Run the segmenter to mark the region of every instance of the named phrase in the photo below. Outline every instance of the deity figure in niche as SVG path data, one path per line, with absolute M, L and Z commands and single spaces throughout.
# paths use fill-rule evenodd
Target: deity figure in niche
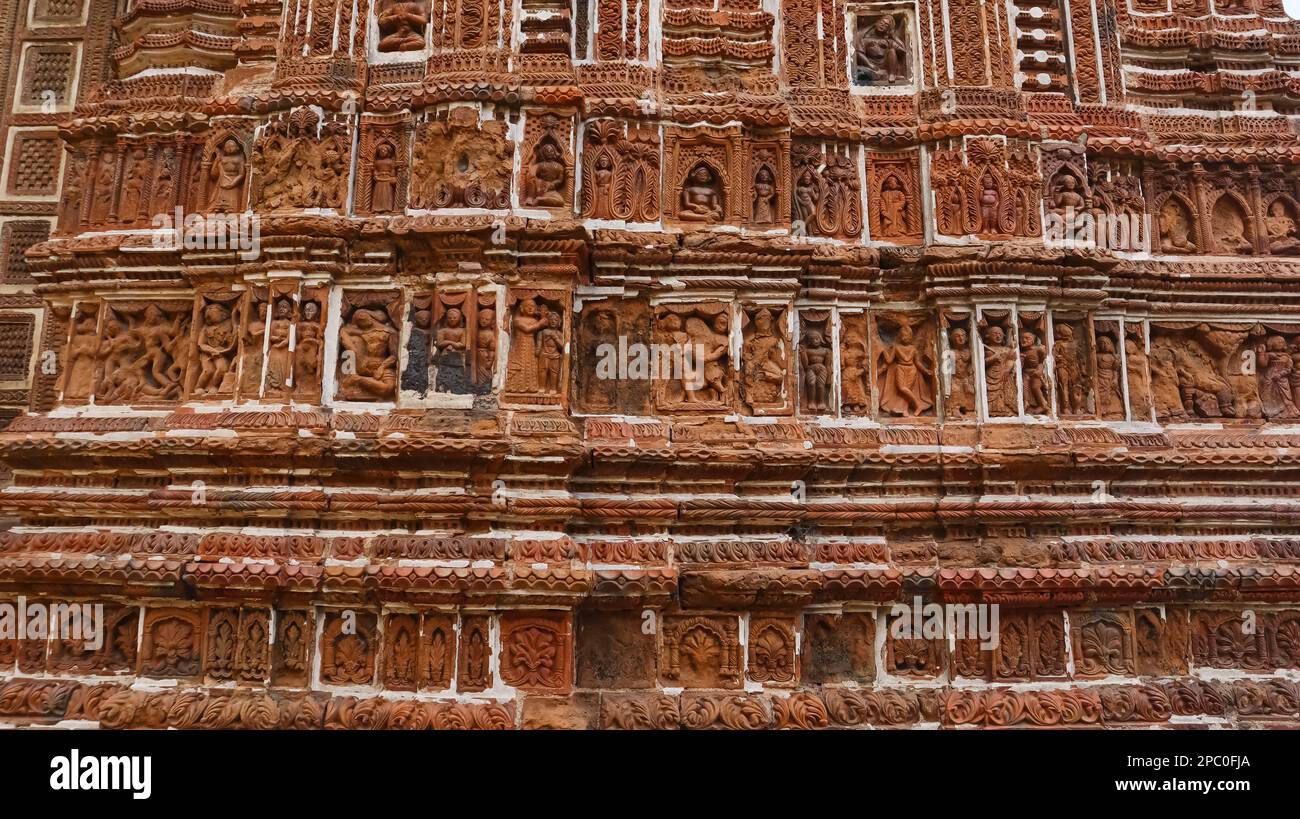
M 393 145 L 386 141 L 379 143 L 375 150 L 375 155 L 372 165 L 372 188 L 371 207 L 373 211 L 380 213 L 394 210 L 396 201 L 397 177 L 396 159 Z
M 66 363 L 62 378 L 61 388 L 66 398 L 83 398 L 89 396 L 94 385 L 94 372 L 99 343 L 95 334 L 97 315 L 92 312 L 81 312 L 75 321 L 72 339 L 67 348 Z
M 1038 416 L 1048 414 L 1050 407 L 1048 396 L 1048 381 L 1046 371 L 1047 352 L 1045 347 L 1034 332 L 1025 329 L 1020 336 L 1020 352 L 1024 390 L 1025 412 Z
M 1130 404 L 1134 421 L 1150 421 L 1151 405 L 1149 390 L 1147 383 L 1147 357 L 1141 341 L 1130 338 L 1125 341 L 1125 356 L 1128 379 Z
M 1294 364 L 1285 339 L 1279 335 L 1272 335 L 1256 348 L 1257 365 L 1260 373 L 1259 395 L 1265 412 L 1270 417 L 1282 417 L 1293 418 L 1300 414 L 1292 397 L 1291 381 L 1294 375 Z
M 901 183 L 896 176 L 890 175 L 884 180 L 879 198 L 881 226 L 885 236 L 892 236 L 906 234 L 908 228 L 906 218 L 907 199 Z
M 563 190 L 567 177 L 567 169 L 563 161 L 561 151 L 550 138 L 540 140 L 535 153 L 535 158 L 529 167 L 525 204 L 530 206 L 551 207 L 561 207 L 565 204 Z
M 396 385 L 397 345 L 397 331 L 381 311 L 364 308 L 356 311 L 340 331 L 339 340 L 342 351 L 346 356 L 340 369 L 339 383 L 351 400 L 384 400 L 390 398 Z
M 1084 398 L 1085 386 L 1079 356 L 1079 348 L 1074 336 L 1074 330 L 1072 325 L 1061 323 L 1056 325 L 1052 357 L 1055 363 L 1056 387 L 1058 410 L 1062 415 L 1078 415 L 1084 411 Z
M 436 389 L 440 392 L 465 393 L 469 392 L 469 384 L 467 364 L 467 346 L 465 322 L 463 314 L 458 308 L 449 308 L 443 316 L 433 341 L 434 361 L 437 368 Z
M 485 309 L 478 313 L 478 330 L 476 340 L 476 348 L 474 381 L 478 392 L 490 392 L 495 371 L 497 350 L 497 331 L 495 323 L 495 310 Z
M 245 332 L 244 347 L 245 355 L 241 377 L 241 392 L 245 398 L 256 398 L 260 392 L 264 359 L 263 354 L 263 342 L 268 315 L 269 306 L 266 301 L 259 301 L 256 306 L 255 316 L 249 319 Z
M 724 362 L 728 355 L 730 346 L 729 336 L 730 332 L 730 320 L 727 314 L 720 313 L 714 317 L 708 332 L 703 334 L 704 348 L 703 371 L 706 393 L 709 397 L 704 400 L 723 401 L 726 396 L 726 366 Z
M 539 392 L 550 394 L 558 394 L 561 390 L 561 379 L 564 345 L 562 327 L 562 317 L 559 312 L 551 310 L 546 313 L 546 324 L 537 335 L 538 355 Z
M 507 375 L 507 390 L 512 392 L 529 393 L 537 391 L 539 387 L 538 354 L 538 334 L 549 325 L 549 319 L 535 299 L 523 299 L 519 304 L 511 324 L 512 328 L 509 369 Z
M 773 313 L 764 307 L 754 314 L 752 335 L 742 344 L 742 359 L 744 371 L 746 398 L 752 403 L 771 403 L 781 401 L 784 388 L 786 365 L 781 336 L 776 332 Z
M 1184 208 L 1170 200 L 1161 211 L 1161 250 L 1166 253 L 1175 253 L 1188 254 L 1197 252 L 1197 247 L 1191 237 L 1191 228 L 1187 214 Z
M 1121 381 L 1121 366 L 1120 357 L 1116 349 L 1114 339 L 1109 335 L 1100 335 L 1097 340 L 1097 363 L 1098 397 L 1100 413 L 1104 418 L 1121 419 L 1125 417 L 1124 402 Z
M 975 390 L 974 371 L 968 333 L 964 326 L 955 326 L 949 332 L 949 346 L 952 357 L 952 368 L 950 389 L 948 397 L 948 416 L 953 417 L 964 418 L 975 414 Z
M 1080 214 L 1086 209 L 1086 202 L 1078 189 L 1079 185 L 1078 179 L 1071 173 L 1063 173 L 1060 178 L 1052 195 L 1052 209 L 1059 213 L 1067 213 Z
M 232 361 L 238 341 L 230 311 L 222 305 L 214 302 L 207 305 L 203 312 L 203 326 L 199 331 L 197 339 L 200 370 L 194 386 L 194 394 L 199 395 L 226 390 L 229 386 L 224 383 L 232 372 Z
M 1300 237 L 1297 237 L 1297 226 L 1295 221 L 1288 212 L 1286 205 L 1281 199 L 1273 201 L 1265 218 L 1265 223 L 1268 239 L 1270 252 L 1279 255 L 1292 255 L 1300 253 Z
M 175 181 L 176 161 L 176 153 L 174 148 L 166 146 L 158 156 L 158 173 L 152 193 L 154 212 L 164 212 L 170 209 L 174 202 L 176 191 Z
M 832 351 L 820 330 L 809 330 L 801 341 L 799 354 L 802 386 L 803 408 L 809 412 L 830 412 L 829 404 L 831 388 Z
M 842 403 L 845 409 L 858 411 L 869 410 L 870 403 L 867 386 L 867 372 L 868 368 L 866 343 L 861 333 L 855 329 L 851 329 L 846 332 L 841 353 Z
M 905 83 L 911 79 L 907 45 L 900 31 L 899 20 L 891 15 L 883 15 L 873 20 L 859 17 L 859 27 L 855 37 L 854 76 L 858 85 L 889 85 Z
M 1153 399 L 1156 415 L 1160 419 L 1181 420 L 1186 418 L 1186 412 L 1183 403 L 1179 383 L 1179 365 L 1173 349 L 1158 347 L 1153 349 L 1149 358 Z
M 386 0 L 379 7 L 377 21 L 380 37 L 378 48 L 379 52 L 418 51 L 425 47 L 425 30 L 429 20 L 429 15 L 425 0 Z
M 979 201 L 980 213 L 980 225 L 979 234 L 997 234 L 1002 232 L 999 214 L 1001 206 L 1001 195 L 998 189 L 997 182 L 993 175 L 988 172 L 981 176 Z
M 761 165 L 756 173 L 754 184 L 754 200 L 752 216 L 752 221 L 757 224 L 767 224 L 775 221 L 776 203 L 776 186 L 774 177 L 770 169 L 765 165 Z
M 1224 251 L 1234 254 L 1249 254 L 1253 252 L 1253 244 L 1245 234 L 1245 225 L 1240 215 L 1234 209 L 1228 208 L 1226 213 L 1221 215 L 1216 219 L 1215 228 L 1216 238 Z
M 293 306 L 290 298 L 280 298 L 275 301 L 274 314 L 269 326 L 269 342 L 266 366 L 266 396 L 282 396 L 291 389 L 292 363 L 293 353 L 289 347 L 293 324 L 292 319 Z
M 933 362 L 914 343 L 914 333 L 911 323 L 905 319 L 900 322 L 896 336 L 892 344 L 881 343 L 882 349 L 877 358 L 880 383 L 880 409 L 882 413 L 906 417 L 915 417 L 923 414 L 933 406 Z
M 803 225 L 805 230 L 810 230 L 816 218 L 818 205 L 821 194 L 820 181 L 814 167 L 809 165 L 804 167 L 796 182 L 794 193 L 794 207 L 796 220 Z
M 320 309 L 316 301 L 305 301 L 301 306 L 301 319 L 297 325 L 294 379 L 294 387 L 298 392 L 311 391 L 318 391 L 320 382 L 319 366 L 323 344 L 320 322 Z
M 181 327 L 184 320 L 183 314 L 177 312 L 169 323 L 161 309 L 151 303 L 145 310 L 143 323 L 132 331 L 140 338 L 144 348 L 144 361 L 155 386 L 142 388 L 141 392 L 149 397 L 176 398 L 186 367 L 186 356 L 180 351 L 183 346 Z
M 149 167 L 146 150 L 138 147 L 131 151 L 125 164 L 125 171 L 119 208 L 119 218 L 125 222 L 133 222 L 137 219 L 143 196 L 143 191 Z
M 243 193 L 246 174 L 246 162 L 243 150 L 238 141 L 229 137 L 222 143 L 220 155 L 209 170 L 214 189 L 209 210 L 216 212 L 238 212 L 243 210 Z
M 721 186 L 714 171 L 706 164 L 700 163 L 691 171 L 686 185 L 680 195 L 679 218 L 686 221 L 715 222 L 723 219 L 723 204 Z
M 1016 385 L 1015 371 L 1017 352 L 1007 341 L 1004 329 L 998 325 L 990 325 L 985 333 L 984 344 L 985 378 L 990 416 L 1012 416 L 1017 414 Z
M 113 153 L 106 151 L 101 155 L 96 173 L 91 214 L 91 222 L 104 222 L 110 217 L 116 194 L 115 180 L 116 172 L 115 166 L 116 161 Z

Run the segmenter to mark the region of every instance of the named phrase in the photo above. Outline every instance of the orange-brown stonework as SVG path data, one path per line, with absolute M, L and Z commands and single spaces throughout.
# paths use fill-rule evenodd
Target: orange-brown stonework
M 280 0 L 112 3 L 101 0 L 16 0 L 0 10 L 0 145 L 0 724 L 122 727 L 693 728 L 1300 726 L 1300 137 L 1300 81 L 1292 76 L 1300 27 L 1272 0 L 1203 5 L 1127 0 L 1029 3 L 721 0 L 468 2 Z M 100 603 L 98 643 L 14 626 L 5 611 Z M 990 620 L 985 634 L 910 629 L 934 603 Z

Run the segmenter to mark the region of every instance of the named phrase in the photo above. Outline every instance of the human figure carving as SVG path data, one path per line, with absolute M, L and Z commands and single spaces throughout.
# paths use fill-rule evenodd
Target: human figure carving
M 1177 359 L 1173 350 L 1166 347 L 1155 347 L 1149 357 L 1154 407 L 1157 419 L 1184 420 L 1187 416 L 1182 399 Z
M 776 189 L 774 176 L 766 165 L 761 165 L 755 175 L 752 220 L 757 224 L 768 224 L 775 221 L 776 203 Z
M 1279 335 L 1274 335 L 1267 338 L 1265 342 L 1257 346 L 1255 351 L 1260 379 L 1260 397 L 1265 413 L 1270 417 L 1280 417 L 1293 418 L 1300 414 L 1291 394 L 1291 381 L 1294 365 L 1285 338 Z
M 880 197 L 880 223 L 884 236 L 891 236 L 903 235 L 907 233 L 906 211 L 907 207 L 907 198 L 897 177 L 890 175 L 883 182 Z
M 528 170 L 526 205 L 545 207 L 561 207 L 565 204 L 563 190 L 568 173 L 560 150 L 550 138 L 544 138 L 539 143 L 535 153 L 535 158 Z
M 125 171 L 119 208 L 119 217 L 123 222 L 132 223 L 138 218 L 149 164 L 146 151 L 142 148 L 135 148 L 130 154 L 125 164 Z
M 398 179 L 397 174 L 395 153 L 392 143 L 384 141 L 379 143 L 375 150 L 375 155 L 372 165 L 372 186 L 371 209 L 378 214 L 395 210 L 397 183 Z
M 704 337 L 703 373 L 706 390 L 709 397 L 705 400 L 722 401 L 726 398 L 726 361 L 729 355 L 730 345 L 730 321 L 727 313 L 720 313 L 715 316 Z
M 786 369 L 781 337 L 775 331 L 773 313 L 764 307 L 754 314 L 752 335 L 742 344 L 742 359 L 744 370 L 746 398 L 752 403 L 772 403 L 782 400 L 784 389 L 784 376 Z
M 94 374 L 99 342 L 95 334 L 97 316 L 93 313 L 81 313 L 74 324 L 73 335 L 68 347 L 63 379 L 60 386 L 66 398 L 83 398 L 89 396 L 94 386 Z
M 947 404 L 949 414 L 954 417 L 965 418 L 975 414 L 975 390 L 974 371 L 968 333 L 963 326 L 955 326 L 949 332 L 949 351 L 952 357 L 952 367 L 950 387 Z
M 1197 252 L 1196 243 L 1191 239 L 1190 232 L 1191 228 L 1182 208 L 1170 203 L 1161 211 L 1161 247 L 1164 252 L 1189 254 Z
M 244 397 L 256 398 L 260 391 L 262 381 L 264 357 L 263 342 L 269 307 L 266 301 L 259 301 L 256 308 L 256 315 L 248 321 L 245 331 L 244 350 L 244 360 L 241 373 L 241 391 Z
M 507 389 L 513 392 L 531 393 L 537 390 L 539 385 L 537 365 L 538 360 L 536 338 L 536 334 L 546 326 L 548 321 L 544 315 L 539 315 L 539 305 L 534 299 L 524 299 L 518 305 L 512 324 L 510 359 L 507 377 Z
M 203 312 L 204 325 L 199 331 L 197 339 L 200 370 L 194 386 L 194 394 L 198 395 L 227 390 L 225 382 L 231 371 L 232 361 L 238 341 L 230 312 L 222 305 L 214 302 L 207 305 Z
M 868 367 L 866 343 L 861 333 L 855 329 L 851 329 L 846 332 L 841 353 L 841 373 L 843 394 L 842 403 L 846 409 L 858 411 L 868 410 L 870 402 L 867 385 Z
M 1001 203 L 1001 196 L 996 179 L 991 173 L 986 173 L 981 177 L 979 202 L 980 210 L 980 234 L 997 234 L 1002 232 L 1000 215 Z
M 1300 252 L 1300 239 L 1297 235 L 1297 226 L 1294 219 L 1290 216 L 1284 203 L 1280 200 L 1274 200 L 1269 209 L 1269 213 L 1265 220 L 1270 252 L 1279 255 L 1294 255 Z
M 339 340 L 345 356 L 339 381 L 349 399 L 356 400 L 384 400 L 390 398 L 396 385 L 397 345 L 397 333 L 380 311 L 365 308 L 356 310 L 351 319 L 340 331 Z
M 475 371 L 474 380 L 479 391 L 486 392 L 491 390 L 495 372 L 497 351 L 497 330 L 494 310 L 486 309 L 479 312 L 477 317 L 478 329 L 476 340 Z
M 459 308 L 449 308 L 443 316 L 433 340 L 434 362 L 437 368 L 436 389 L 441 392 L 462 393 L 468 392 L 467 345 L 464 315 Z
M 293 385 L 296 393 L 310 393 L 319 391 L 320 383 L 320 375 L 319 371 L 323 344 L 320 320 L 320 309 L 316 302 L 308 300 L 301 305 L 301 316 L 297 326 L 294 360 L 294 374 Z
M 108 220 L 110 216 L 117 192 L 115 187 L 116 165 L 115 155 L 111 152 L 106 151 L 101 154 L 96 173 L 92 204 L 91 221 L 99 222 Z
M 1130 407 L 1135 421 L 1150 421 L 1152 407 L 1149 387 L 1147 382 L 1148 374 L 1147 356 L 1140 341 L 1130 338 L 1125 341 L 1125 358 L 1128 378 Z
M 269 326 L 269 342 L 266 366 L 266 392 L 268 396 L 284 396 L 291 388 L 292 360 L 293 354 L 289 347 L 292 328 L 292 301 L 287 298 L 276 299 L 273 317 Z
M 1103 418 L 1114 419 L 1123 419 L 1125 415 L 1125 404 L 1122 390 L 1120 357 L 1116 349 L 1114 339 L 1108 335 L 1100 335 L 1097 340 L 1097 364 L 1098 398 L 1100 412 Z
M 803 407 L 810 412 L 830 412 L 832 350 L 826 342 L 822 332 L 814 329 L 809 331 L 801 341 L 799 354 L 800 359 Z
M 1016 350 L 1006 342 L 1006 333 L 1000 325 L 990 325 L 986 330 L 984 348 L 985 375 L 989 412 L 993 416 L 1017 416 L 1016 383 L 1015 372 Z
M 688 183 L 683 189 L 680 196 L 679 218 L 686 221 L 717 222 L 723 218 L 723 211 L 721 189 L 715 174 L 707 165 L 701 164 L 696 166 L 689 176 Z
M 1024 392 L 1024 404 L 1026 413 L 1036 415 L 1047 415 L 1050 411 L 1050 404 L 1048 396 L 1048 380 L 1046 370 L 1047 355 L 1045 346 L 1041 344 L 1036 333 L 1025 329 L 1020 335 L 1020 354 Z
M 222 143 L 220 155 L 213 164 L 209 172 L 214 185 L 214 191 L 210 208 L 214 212 L 238 212 L 243 210 L 243 190 L 246 174 L 246 162 L 243 150 L 237 140 L 229 138 Z
M 1058 411 L 1063 415 L 1078 415 L 1084 412 L 1085 384 L 1079 358 L 1079 351 L 1072 325 L 1061 323 L 1055 326 L 1055 337 L 1052 354 L 1055 370 L 1055 382 Z
M 900 323 L 897 335 L 892 344 L 885 345 L 882 341 L 882 349 L 877 358 L 880 383 L 880 412 L 905 417 L 918 417 L 933 407 L 933 366 L 922 351 L 914 345 L 914 332 L 910 323 L 905 320 Z
M 378 47 L 379 52 L 418 51 L 425 47 L 425 30 L 429 21 L 429 13 L 425 2 L 409 0 L 385 0 L 376 17 L 380 36 Z
M 564 345 L 562 327 L 562 315 L 557 311 L 547 311 L 546 324 L 539 332 L 537 337 L 538 353 L 539 392 L 547 394 L 558 394 L 561 390 L 561 379 Z
M 1066 173 L 1061 176 L 1052 198 L 1053 210 L 1063 213 L 1082 213 L 1086 207 L 1085 199 L 1078 190 L 1079 186 L 1078 180 L 1072 173 Z
M 855 38 L 855 77 L 858 84 L 867 85 L 893 84 L 907 81 L 910 77 L 907 45 L 897 31 L 897 24 L 894 16 L 884 15 L 867 25 L 860 28 Z

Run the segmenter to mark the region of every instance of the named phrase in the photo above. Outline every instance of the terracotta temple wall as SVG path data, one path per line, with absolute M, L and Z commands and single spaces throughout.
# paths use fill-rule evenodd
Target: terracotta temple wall
M 123 727 L 847 727 L 1300 725 L 1300 29 L 1275 0 L 879 0 L 133 0 L 16 0 L 0 11 L 8 62 L 0 61 L 0 462 L 0 604 L 102 603 L 103 645 L 0 629 L 0 724 Z M 914 601 L 998 612 L 996 648 L 956 633 L 900 634 L 895 622 Z

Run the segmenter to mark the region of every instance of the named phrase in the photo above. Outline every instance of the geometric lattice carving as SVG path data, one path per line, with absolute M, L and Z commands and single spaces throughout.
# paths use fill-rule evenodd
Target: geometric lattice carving
M 10 159 L 11 163 L 8 184 L 8 193 L 15 195 L 35 195 L 54 194 L 56 187 L 56 174 L 59 167 L 61 150 L 58 138 L 51 134 L 24 134 L 15 135 Z
M 5 224 L 0 235 L 0 283 L 24 283 L 32 281 L 25 256 L 26 249 L 49 238 L 50 224 L 45 221 L 16 221 Z
M 0 314 L 0 381 L 10 381 L 23 380 L 27 377 L 33 342 L 34 316 L 30 314 Z
M 66 103 L 72 79 L 72 73 L 76 57 L 75 47 L 68 45 L 31 47 L 25 54 L 21 93 L 22 104 L 32 106 L 41 105 L 48 100 L 57 106 Z

